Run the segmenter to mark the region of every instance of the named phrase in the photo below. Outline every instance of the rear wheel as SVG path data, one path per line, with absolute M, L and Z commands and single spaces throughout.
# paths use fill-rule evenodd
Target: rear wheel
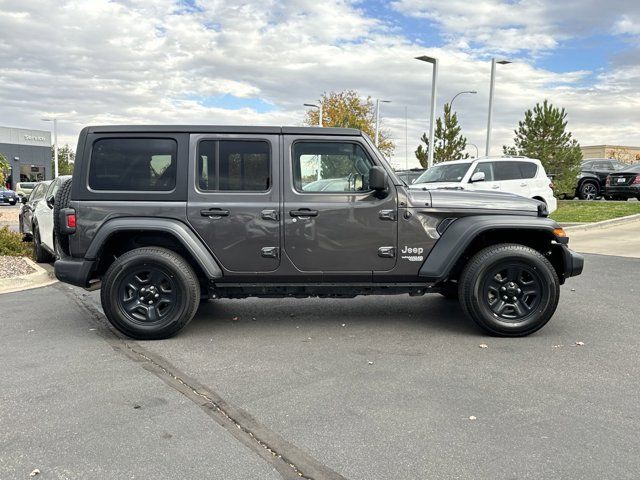
M 54 261 L 54 257 L 47 251 L 44 248 L 41 242 L 41 240 L 38 226 L 36 223 L 33 227 L 33 237 L 32 248 L 34 260 L 38 263 L 49 263 Z
M 69 236 L 63 232 L 60 223 L 60 212 L 69 206 L 72 183 L 72 179 L 68 179 L 59 188 L 54 202 L 53 215 L 53 226 L 55 238 L 56 254 L 61 258 L 69 255 Z
M 579 192 L 579 198 L 583 200 L 594 200 L 598 197 L 599 190 L 598 186 L 593 182 L 589 181 L 584 181 L 580 187 Z
M 461 305 L 464 312 L 482 328 L 493 335 L 504 336 L 523 336 L 528 335 L 540 329 L 548 322 L 555 311 L 559 300 L 559 279 L 553 267 L 545 257 L 535 250 L 519 244 L 500 244 L 488 247 L 476 254 L 465 267 L 460 279 L 459 292 Z
M 106 316 L 113 326 L 127 336 L 137 339 L 159 339 L 171 337 L 191 321 L 197 310 L 200 300 L 200 285 L 197 277 L 191 266 L 179 255 L 170 250 L 157 247 L 144 247 L 129 251 L 118 258 L 109 268 L 104 276 L 101 291 L 101 302 Z

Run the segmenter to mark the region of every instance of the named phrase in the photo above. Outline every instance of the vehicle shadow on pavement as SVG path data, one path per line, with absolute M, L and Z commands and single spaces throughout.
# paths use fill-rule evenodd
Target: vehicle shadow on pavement
M 231 328 L 237 331 L 254 332 L 275 327 L 286 330 L 299 327 L 330 328 L 343 325 L 356 326 L 380 333 L 392 327 L 424 334 L 433 334 L 440 333 L 478 336 L 484 333 L 470 320 L 465 317 L 457 301 L 444 299 L 438 295 L 427 295 L 423 297 L 412 297 L 402 295 L 391 297 L 358 297 L 354 299 L 270 299 L 214 300 L 202 304 L 196 315 L 190 324 L 180 335 L 206 335 L 218 331 L 225 331 Z

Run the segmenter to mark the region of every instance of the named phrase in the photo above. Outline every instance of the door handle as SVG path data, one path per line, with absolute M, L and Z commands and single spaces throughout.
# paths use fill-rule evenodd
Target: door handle
M 208 217 L 218 217 L 229 216 L 230 213 L 229 210 L 217 208 L 212 208 L 208 209 L 202 209 L 200 212 L 201 216 Z
M 290 211 L 290 216 L 293 217 L 314 217 L 318 215 L 318 211 L 317 210 L 313 210 L 306 208 L 302 208 L 298 210 L 294 210 Z
M 495 185 L 490 188 L 494 189 L 498 189 L 501 188 L 497 185 Z
M 279 217 L 277 210 L 270 209 L 266 209 L 261 211 L 261 218 L 264 220 L 271 220 L 276 221 L 280 218 Z
M 520 185 L 521 187 L 525 187 L 528 185 L 525 183 L 521 183 Z

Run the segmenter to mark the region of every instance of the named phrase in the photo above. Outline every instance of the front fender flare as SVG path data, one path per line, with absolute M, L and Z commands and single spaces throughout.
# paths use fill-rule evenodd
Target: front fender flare
M 175 219 L 161 218 L 129 217 L 110 219 L 102 225 L 97 232 L 85 254 L 85 259 L 89 261 L 96 261 L 103 247 L 112 234 L 122 231 L 153 231 L 169 233 L 187 250 L 209 278 L 215 279 L 223 277 L 222 270 L 211 253 L 191 229 L 185 224 Z
M 475 238 L 481 233 L 496 230 L 522 230 L 523 235 L 532 230 L 548 232 L 553 237 L 553 230 L 560 227 L 557 223 L 549 218 L 528 216 L 502 215 L 479 215 L 459 218 L 449 225 L 427 256 L 419 271 L 419 276 L 429 282 L 436 282 L 444 280 L 449 274 L 460 257 Z

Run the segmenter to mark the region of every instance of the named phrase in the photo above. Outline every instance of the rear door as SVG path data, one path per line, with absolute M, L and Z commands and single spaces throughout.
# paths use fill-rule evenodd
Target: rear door
M 188 216 L 189 222 L 203 239 L 223 268 L 231 273 L 268 272 L 276 270 L 280 263 L 280 184 L 279 180 L 280 148 L 278 135 L 193 134 L 190 141 L 190 161 Z
M 500 186 L 501 191 L 516 194 L 525 197 L 530 197 L 530 185 L 528 180 L 524 179 L 521 167 L 521 161 L 515 160 L 511 161 L 498 161 L 494 162 L 494 178 Z
M 387 192 L 383 194 L 377 194 L 368 187 L 368 176 L 370 167 L 380 162 L 366 144 L 357 137 L 298 137 L 290 135 L 284 139 L 284 246 L 286 253 L 297 269 L 306 272 L 316 272 L 321 271 L 325 280 L 349 274 L 370 279 L 373 271 L 389 271 L 395 266 L 397 253 L 397 197 L 394 185 L 389 182 Z

